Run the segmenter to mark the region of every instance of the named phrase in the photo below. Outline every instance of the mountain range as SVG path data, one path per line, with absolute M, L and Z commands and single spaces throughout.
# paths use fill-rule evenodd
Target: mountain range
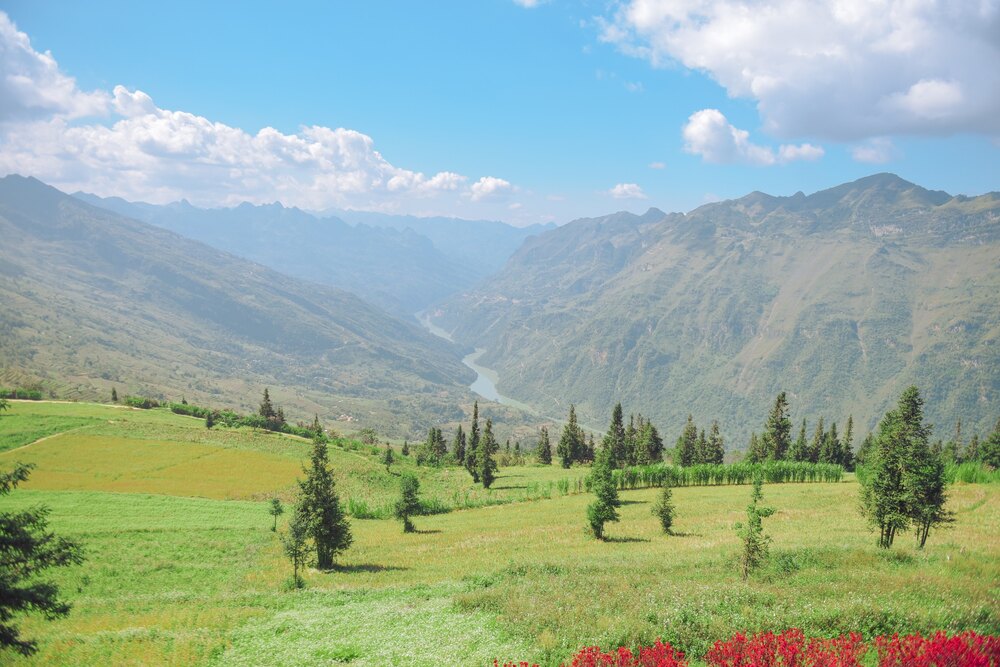
M 11 384 L 30 379 L 61 388 L 61 396 L 105 399 L 112 391 L 190 400 L 211 406 L 255 409 L 263 387 L 296 418 L 310 418 L 315 412 L 328 421 L 344 415 L 381 428 L 383 434 L 410 435 L 463 413 L 456 407 L 470 397 L 466 388 L 475 375 L 461 363 L 461 349 L 380 310 L 347 291 L 297 279 L 166 230 L 93 206 L 28 177 L 8 176 L 0 180 L 0 366 L 0 383 Z M 285 210 L 294 228 L 297 212 Z
M 460 343 L 486 349 L 479 362 L 498 371 L 500 392 L 556 415 L 575 403 L 583 420 L 597 427 L 604 426 L 615 402 L 654 419 L 668 437 L 676 437 L 689 413 L 703 428 L 718 419 L 731 449 L 744 447 L 752 430 L 760 430 L 777 392 L 787 391 L 796 423 L 807 417 L 810 431 L 819 417 L 841 423 L 853 416 L 860 438 L 892 404 L 905 386 L 915 383 L 923 392 L 937 437 L 949 438 L 959 418 L 966 432 L 987 433 L 1000 415 L 1000 193 L 971 198 L 930 191 L 890 174 L 879 174 L 806 196 L 774 197 L 756 191 L 742 198 L 703 206 L 685 215 L 651 209 L 642 215 L 622 213 L 575 221 L 527 240 L 497 275 L 434 308 L 432 321 Z

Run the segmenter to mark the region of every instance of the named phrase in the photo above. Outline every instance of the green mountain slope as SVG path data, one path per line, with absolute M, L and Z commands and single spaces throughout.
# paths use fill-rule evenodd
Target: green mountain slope
M 33 179 L 9 175 L 0 182 L 0 379 L 27 376 L 71 384 L 80 397 L 117 390 L 193 399 L 211 405 L 243 396 L 242 409 L 253 408 L 265 384 L 294 418 L 306 418 L 314 412 L 329 420 L 346 413 L 383 427 L 383 433 L 419 433 L 436 420 L 452 414 L 472 377 L 455 347 L 377 309 L 346 292 L 293 279 L 158 228 L 83 203 Z
M 480 362 L 499 371 L 501 393 L 552 410 L 564 410 L 574 401 L 591 424 L 602 425 L 616 400 L 661 422 L 668 437 L 676 437 L 689 411 L 701 425 L 718 417 L 732 447 L 744 447 L 752 429 L 759 429 L 776 392 L 789 391 L 794 417 L 843 421 L 852 413 L 860 432 L 872 425 L 908 383 L 919 384 L 927 398 L 929 419 L 938 424 L 937 435 L 948 438 L 960 417 L 967 433 L 988 431 L 1000 413 L 1000 194 L 969 198 L 929 191 L 885 173 L 808 196 L 774 197 L 756 192 L 738 200 L 706 205 L 686 215 L 651 210 L 641 217 L 627 213 L 577 221 L 527 241 L 499 274 L 479 288 L 440 306 L 435 321 L 459 342 L 488 349 Z

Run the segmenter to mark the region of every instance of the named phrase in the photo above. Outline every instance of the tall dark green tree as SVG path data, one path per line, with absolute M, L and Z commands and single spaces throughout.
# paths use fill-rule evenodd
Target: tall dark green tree
M 596 497 L 594 501 L 587 507 L 587 517 L 590 528 L 595 537 L 599 539 L 604 539 L 604 525 L 609 522 L 616 522 L 620 519 L 617 510 L 620 505 L 616 486 L 613 477 L 611 463 L 611 450 L 607 448 L 602 448 L 596 455 L 595 461 L 590 473 L 591 481 L 591 487 Z
M 47 620 L 67 616 L 71 605 L 59 599 L 59 588 L 53 583 L 39 580 L 39 576 L 47 569 L 81 563 L 83 559 L 83 548 L 77 543 L 48 531 L 48 507 L 34 506 L 22 511 L 0 511 L 0 658 L 7 649 L 28 657 L 37 651 L 37 642 L 23 637 L 14 621 L 18 614 L 39 611 Z M 28 479 L 32 465 L 18 463 L 10 472 L 0 472 L 0 496 L 8 495 L 22 482 Z
M 841 459 L 840 463 L 845 469 L 850 471 L 854 469 L 853 434 L 854 429 L 853 424 L 853 416 L 849 415 L 846 426 L 844 437 L 841 444 Z
M 464 466 L 466 450 L 466 437 L 461 424 L 459 424 L 456 430 L 452 443 L 452 454 L 455 462 Z
M 552 450 L 547 427 L 541 426 L 537 449 L 537 461 L 542 464 L 549 465 L 552 463 Z
M 809 447 L 809 461 L 814 463 L 818 462 L 823 447 L 823 443 L 826 433 L 824 426 L 824 422 L 821 416 L 817 422 L 817 426 Z
M 480 481 L 479 465 L 480 451 L 480 437 L 479 417 L 478 400 L 474 404 L 472 420 L 465 459 L 465 465 L 470 474 L 473 478 L 474 484 Z
M 581 460 L 581 454 L 585 448 L 583 430 L 578 426 L 575 410 L 575 406 L 571 403 L 568 419 L 563 429 L 560 440 L 557 446 L 557 454 L 563 468 L 569 468 L 573 463 Z
M 270 397 L 268 388 L 264 388 L 263 397 L 258 410 L 258 414 L 266 420 L 270 421 L 272 419 L 276 416 L 276 412 Z
M 663 461 L 664 444 L 656 428 L 651 422 L 647 420 L 643 424 L 638 437 L 638 443 L 637 462 L 642 464 L 659 463 Z
M 409 473 L 405 473 L 401 476 L 400 483 L 401 496 L 396 502 L 394 508 L 394 517 L 403 522 L 403 529 L 405 533 L 415 532 L 415 527 L 410 518 L 419 513 L 420 508 L 419 495 L 419 480 L 413 475 Z
M 806 434 L 806 419 L 803 418 L 800 430 L 797 438 L 791 446 L 788 456 L 789 460 L 800 462 L 808 461 L 810 457 L 809 452 L 809 447 Z
M 821 449 L 818 458 L 818 462 L 830 464 L 841 464 L 842 460 L 842 456 L 841 443 L 837 431 L 836 423 L 833 422 L 829 431 L 825 433 L 822 440 Z
M 686 467 L 696 463 L 698 455 L 698 433 L 697 428 L 693 420 L 693 416 L 689 414 L 683 431 L 677 442 L 673 460 L 675 464 Z
M 479 458 L 478 463 L 478 470 L 479 476 L 484 488 L 489 488 L 496 479 L 497 465 L 494 456 L 498 452 L 499 446 L 492 431 L 492 419 L 487 419 L 478 451 Z
M 708 445 L 707 454 L 705 462 L 712 464 L 723 464 L 725 455 L 725 450 L 724 441 L 720 431 L 718 421 L 713 421 L 710 434 L 708 440 Z
M 903 481 L 910 518 L 916 528 L 918 549 L 924 548 L 931 529 L 939 525 L 953 521 L 953 514 L 944 508 L 947 498 L 946 489 L 945 464 L 942 456 L 933 452 L 925 439 L 915 438 L 910 443 L 905 457 Z
M 788 414 L 788 404 L 785 392 L 779 392 L 767 420 L 762 438 L 767 454 L 767 458 L 775 460 L 784 460 L 791 445 L 791 424 Z
M 118 403 L 118 396 L 117 391 L 115 387 L 113 387 L 112 390 L 111 394 L 111 398 L 113 403 Z
M 317 567 L 321 569 L 332 569 L 336 555 L 347 549 L 353 540 L 349 524 L 335 488 L 335 481 L 329 465 L 327 444 L 315 441 L 309 467 L 304 469 L 305 479 L 299 481 L 302 507 L 308 518 L 309 535 L 312 539 L 315 547 Z
M 623 422 L 623 413 L 621 404 L 620 402 L 615 405 L 608 430 L 602 442 L 602 449 L 606 450 L 610 453 L 609 464 L 613 468 L 621 467 L 627 463 L 627 458 L 625 432 L 625 428 Z
M 702 428 L 699 433 L 696 450 L 695 464 L 702 464 L 707 463 L 710 456 L 708 442 L 704 428 Z

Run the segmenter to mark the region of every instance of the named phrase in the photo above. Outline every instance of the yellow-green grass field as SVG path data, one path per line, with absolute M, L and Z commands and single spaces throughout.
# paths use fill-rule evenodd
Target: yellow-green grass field
M 28 661 L 0 655 L 4 664 L 479 665 L 516 657 L 556 666 L 584 644 L 615 646 L 665 638 L 697 657 L 715 640 L 739 631 L 799 627 L 814 635 L 970 629 L 1000 634 L 1000 489 L 995 485 L 955 485 L 950 491 L 956 523 L 932 535 L 925 551 L 915 550 L 911 534 L 902 534 L 892 552 L 881 552 L 857 512 L 856 483 L 767 485 L 764 500 L 779 510 L 764 523 L 773 540 L 769 564 L 748 582 L 740 581 L 736 568 L 737 542 L 733 529 L 749 499 L 748 487 L 694 487 L 674 489 L 677 535 L 663 536 L 649 509 L 659 490 L 623 491 L 622 522 L 608 526 L 609 542 L 595 541 L 583 529 L 588 494 L 564 495 L 415 518 L 419 533 L 403 534 L 397 521 L 352 520 L 354 542 L 333 572 L 308 572 L 304 591 L 286 590 L 289 571 L 263 502 L 272 492 L 289 493 L 310 445 L 294 438 L 243 431 L 206 431 L 199 421 L 158 411 L 17 402 L 0 420 L 0 432 L 31 414 L 97 420 L 70 432 L 0 454 L 0 468 L 21 460 L 38 465 L 27 485 L 0 501 L 3 510 L 43 503 L 51 508 L 52 528 L 81 541 L 88 551 L 85 564 L 50 573 L 74 608 L 69 617 L 52 621 L 23 616 L 24 633 L 40 640 L 40 654 Z M 332 447 L 331 458 L 340 487 L 380 502 L 392 496 L 395 480 L 365 448 Z M 577 471 L 529 466 L 501 471 L 494 494 L 515 499 Z M 475 488 L 462 470 L 418 470 L 406 462 L 402 468 L 417 471 L 428 491 L 444 498 Z

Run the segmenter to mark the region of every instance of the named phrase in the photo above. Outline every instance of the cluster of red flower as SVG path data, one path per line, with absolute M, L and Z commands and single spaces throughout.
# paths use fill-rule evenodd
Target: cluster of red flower
M 715 642 L 704 658 L 710 667 L 861 667 L 863 658 L 871 646 L 855 633 L 832 639 L 806 638 L 801 630 L 793 628 L 780 633 L 767 632 L 748 636 L 738 633 L 728 640 Z M 979 635 L 973 632 L 966 632 L 950 637 L 941 631 L 926 639 L 918 634 L 875 638 L 874 645 L 877 651 L 879 667 L 1000 667 L 1000 637 Z M 581 649 L 567 667 L 688 667 L 683 653 L 674 649 L 670 644 L 658 641 L 652 646 L 639 648 L 637 654 L 625 647 L 606 653 L 596 646 Z M 538 667 L 537 664 L 506 662 L 502 667 Z M 501 667 L 499 661 L 494 661 L 494 667 Z

